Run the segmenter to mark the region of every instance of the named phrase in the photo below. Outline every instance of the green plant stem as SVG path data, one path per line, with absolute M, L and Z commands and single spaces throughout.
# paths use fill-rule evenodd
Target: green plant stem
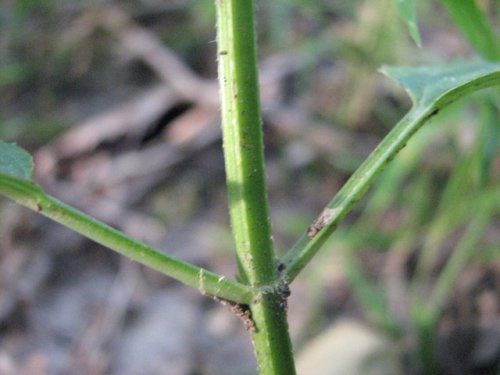
M 328 211 L 328 218 L 321 229 L 311 238 L 305 232 L 280 261 L 285 268 L 281 277 L 291 283 L 299 273 L 309 262 L 347 214 L 351 211 L 354 205 L 366 192 L 376 178 L 419 129 L 443 108 L 455 101 L 475 91 L 500 84 L 500 73 L 498 69 L 498 64 L 490 64 L 492 69 L 486 69 L 483 73 L 465 80 L 450 80 L 445 77 L 441 80 L 442 86 L 433 87 L 425 84 L 415 86 L 409 92 L 414 102 L 414 106 L 389 133 L 349 179 L 324 209 Z
M 259 99 L 253 0 L 216 0 L 217 15 L 219 79 L 221 96 L 223 141 L 231 221 L 237 256 L 240 268 L 240 278 L 255 288 L 262 288 L 263 292 L 250 306 L 256 329 L 252 337 L 260 374 L 294 374 L 295 372 L 284 303 L 279 288 L 268 288 L 276 281 L 277 277 L 271 233 L 266 190 L 261 113 Z
M 403 118 L 356 171 L 325 208 L 331 210 L 331 215 L 328 224 L 311 239 L 305 232 L 287 254 L 280 260 L 285 266 L 285 275 L 291 282 L 309 262 L 345 216 L 351 211 L 355 203 L 359 200 L 390 161 L 425 121 L 425 116 L 419 116 L 417 110 L 412 110 Z
M 270 283 L 274 280 L 275 272 L 266 194 L 260 110 L 253 29 L 253 18 L 252 1 L 246 0 L 241 1 L 220 0 L 218 4 L 219 14 L 218 21 L 219 31 L 219 70 L 221 93 L 224 150 L 231 220 L 236 244 L 236 250 L 244 276 L 253 286 L 262 286 Z
M 45 193 L 39 186 L 28 181 L 0 173 L 0 193 L 22 205 L 34 210 L 51 219 L 127 257 L 197 289 L 202 293 L 222 298 L 239 303 L 248 303 L 252 300 L 254 292 L 251 288 L 238 282 L 175 258 L 138 241 L 132 239 L 123 233 L 69 206 Z

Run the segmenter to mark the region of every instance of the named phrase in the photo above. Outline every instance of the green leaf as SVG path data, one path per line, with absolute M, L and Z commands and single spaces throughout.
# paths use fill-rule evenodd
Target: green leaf
M 7 143 L 1 140 L 0 141 L 0 173 L 4 173 L 16 177 L 26 179 L 30 179 L 33 173 L 33 161 L 31 155 L 27 152 L 13 143 Z
M 403 85 L 415 105 L 427 106 L 434 104 L 440 108 L 449 102 L 466 95 L 470 92 L 485 87 L 491 86 L 498 83 L 500 79 L 500 63 L 495 63 L 482 61 L 474 62 L 465 62 L 461 61 L 450 64 L 431 66 L 425 66 L 413 68 L 407 67 L 390 67 L 386 66 L 381 69 L 381 72 L 394 79 Z
M 441 0 L 447 9 L 456 25 L 469 42 L 483 58 L 490 60 L 500 60 L 500 40 L 495 34 L 485 15 L 477 5 L 475 0 Z
M 415 5 L 413 0 L 393 0 L 394 3 L 398 11 L 400 16 L 406 24 L 410 34 L 413 39 L 417 45 L 417 46 L 421 47 L 421 39 L 420 34 L 418 28 L 416 17 Z

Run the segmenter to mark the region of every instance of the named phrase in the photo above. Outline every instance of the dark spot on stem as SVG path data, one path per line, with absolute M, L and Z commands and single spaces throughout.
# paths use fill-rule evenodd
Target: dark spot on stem
M 280 283 L 278 287 L 279 303 L 281 308 L 285 311 L 289 310 L 288 309 L 288 299 L 291 294 L 291 293 L 288 282 L 287 283 L 286 279 L 281 282 Z
M 319 232 L 321 230 L 326 226 L 328 225 L 333 216 L 335 212 L 335 210 L 331 208 L 327 208 L 323 210 L 323 211 L 319 216 L 308 228 L 307 234 L 310 239 L 313 239 Z
M 236 302 L 216 297 L 213 298 L 218 301 L 223 305 L 229 307 L 231 311 L 243 322 L 245 330 L 251 333 L 257 332 L 257 328 L 254 320 L 253 319 L 251 310 L 249 306 L 250 305 L 237 303 Z
M 280 273 L 285 270 L 286 267 L 284 263 L 282 262 L 278 262 L 277 267 L 278 272 Z
M 431 112 L 426 118 L 425 116 L 424 122 L 425 122 L 429 121 L 432 117 L 436 116 L 440 111 L 440 108 L 437 108 Z

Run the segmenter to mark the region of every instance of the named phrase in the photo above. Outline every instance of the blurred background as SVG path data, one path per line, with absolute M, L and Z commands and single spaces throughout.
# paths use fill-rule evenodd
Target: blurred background
M 0 139 L 16 142 L 33 153 L 36 165 L 35 180 L 54 196 L 166 252 L 230 277 L 237 273 L 228 218 L 217 96 L 214 4 L 208 0 L 168 0 L 81 1 L 71 0 L 3 0 L 0 5 Z M 430 357 L 437 374 L 500 374 L 500 160 L 497 141 L 500 134 L 498 91 L 486 90 L 458 102 L 440 113 L 413 138 L 293 285 L 288 312 L 293 340 L 303 374 L 357 374 L 418 374 L 425 370 L 417 363 Z M 258 35 L 268 183 L 274 241 L 280 255 L 290 247 L 368 154 L 411 107 L 402 89 L 376 71 L 383 64 L 420 65 L 472 58 L 475 54 L 438 1 L 417 1 L 423 49 L 414 46 L 391 1 L 257 0 Z M 210 375 L 256 374 L 251 345 L 240 321 L 221 305 L 174 281 L 127 260 L 5 199 L 0 199 L 0 374 L 121 374 Z M 500 2 L 480 1 L 492 25 L 500 26 Z

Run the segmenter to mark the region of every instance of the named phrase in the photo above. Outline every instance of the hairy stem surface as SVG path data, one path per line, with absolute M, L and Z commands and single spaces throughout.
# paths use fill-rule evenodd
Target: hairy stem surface
M 218 24 L 218 45 L 219 79 L 221 96 L 223 141 L 231 221 L 240 271 L 240 278 L 255 288 L 261 288 L 274 282 L 278 277 L 275 264 L 268 209 L 265 178 L 261 115 L 260 110 L 254 24 L 254 7 L 253 0 L 216 0 Z M 269 293 L 261 293 L 250 305 L 255 327 L 252 333 L 252 337 L 260 374 L 285 374 L 290 375 L 295 373 L 284 303 L 279 290 L 270 288 Z

